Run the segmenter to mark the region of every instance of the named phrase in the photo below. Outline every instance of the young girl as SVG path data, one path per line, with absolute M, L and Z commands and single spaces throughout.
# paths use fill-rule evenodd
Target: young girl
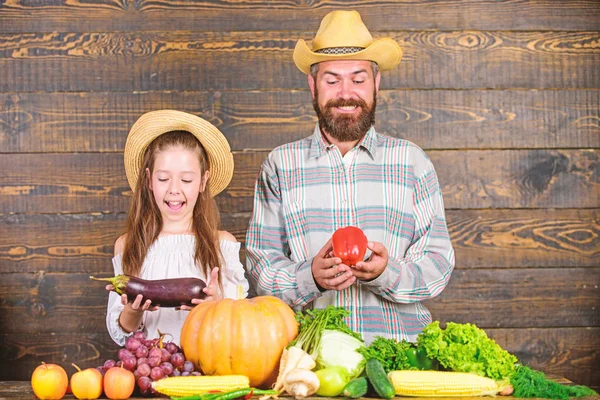
M 248 285 L 239 256 L 240 243 L 228 232 L 218 231 L 219 215 L 213 197 L 227 186 L 233 173 L 233 160 L 228 142 L 217 128 L 197 116 L 173 110 L 163 110 L 143 114 L 129 132 L 124 153 L 126 174 L 133 193 L 126 225 L 126 232 L 115 242 L 113 263 L 115 275 L 120 274 L 132 275 L 149 280 L 191 277 L 201 278 L 207 283 L 205 300 L 193 299 L 193 305 L 213 299 L 247 297 Z M 129 303 L 126 296 L 110 292 L 108 302 L 107 325 L 110 335 L 117 344 L 124 345 L 126 338 L 139 329 L 143 329 L 148 339 L 159 337 L 158 331 L 172 335 L 174 343 L 179 344 L 180 331 L 190 308 L 183 305 L 181 309 L 150 307 L 151 299 L 142 304 L 142 295 Z

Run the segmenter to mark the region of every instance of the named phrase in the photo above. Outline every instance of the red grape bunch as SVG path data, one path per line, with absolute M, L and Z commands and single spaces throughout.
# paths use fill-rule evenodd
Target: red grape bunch
M 105 361 L 103 365 L 96 368 L 103 374 L 110 368 L 116 366 L 120 366 L 133 372 L 137 382 L 141 395 L 148 396 L 156 393 L 151 386 L 151 382 L 170 376 L 202 375 L 200 372 L 195 370 L 192 362 L 185 359 L 185 357 L 180 347 L 176 344 L 172 342 L 164 342 L 164 337 L 147 340 L 143 331 L 137 331 L 127 339 L 124 347 L 118 350 L 118 361 L 110 359 Z

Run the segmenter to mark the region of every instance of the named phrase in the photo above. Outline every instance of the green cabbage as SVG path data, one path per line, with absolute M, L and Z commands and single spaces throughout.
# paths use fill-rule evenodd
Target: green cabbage
M 493 340 L 488 337 L 485 331 L 469 323 L 463 324 L 448 322 L 445 330 L 440 328 L 439 321 L 435 321 L 425 327 L 422 333 L 418 335 L 417 342 L 419 347 L 425 347 L 428 357 L 437 359 L 444 368 L 459 372 L 468 372 L 498 380 L 509 378 L 515 374 L 515 365 L 518 361 L 516 357 L 503 349 Z
M 363 356 L 356 350 L 365 347 L 363 342 L 348 334 L 335 330 L 331 330 L 325 329 L 322 333 L 320 340 L 317 359 L 317 369 L 338 366 L 344 367 L 348 372 L 352 379 L 359 376 L 363 371 L 366 362 Z

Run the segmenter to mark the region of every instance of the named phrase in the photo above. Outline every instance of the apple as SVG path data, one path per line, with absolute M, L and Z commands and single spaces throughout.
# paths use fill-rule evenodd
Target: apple
M 33 372 L 31 379 L 31 383 L 34 393 L 39 399 L 46 400 L 55 400 L 62 399 L 65 395 L 69 384 L 69 380 L 66 372 L 60 365 L 52 364 L 47 364 L 43 362 Z
M 121 400 L 128 399 L 133 393 L 135 386 L 135 382 L 136 380 L 134 374 L 130 371 L 122 367 L 115 366 L 107 370 L 104 376 L 104 392 L 107 398 L 114 400 Z
M 82 371 L 76 364 L 72 364 L 78 371 L 71 376 L 70 387 L 73 394 L 77 399 L 97 399 L 103 394 L 103 375 L 95 368 L 88 368 Z

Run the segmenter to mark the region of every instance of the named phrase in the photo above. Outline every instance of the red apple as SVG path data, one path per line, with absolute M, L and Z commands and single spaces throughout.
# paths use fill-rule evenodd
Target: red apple
M 61 366 L 54 364 L 47 364 L 43 363 L 34 370 L 31 379 L 31 383 L 34 393 L 39 399 L 46 400 L 55 400 L 62 399 L 65 395 L 69 382 L 69 381 L 66 371 Z
M 70 385 L 73 395 L 78 399 L 97 399 L 103 394 L 103 375 L 95 368 L 89 368 L 82 371 L 76 364 L 72 364 L 78 371 L 71 376 Z
M 135 386 L 135 377 L 132 372 L 122 367 L 116 367 L 116 366 L 107 370 L 104 376 L 104 390 L 106 397 L 112 400 L 121 400 L 128 399 L 133 393 Z

